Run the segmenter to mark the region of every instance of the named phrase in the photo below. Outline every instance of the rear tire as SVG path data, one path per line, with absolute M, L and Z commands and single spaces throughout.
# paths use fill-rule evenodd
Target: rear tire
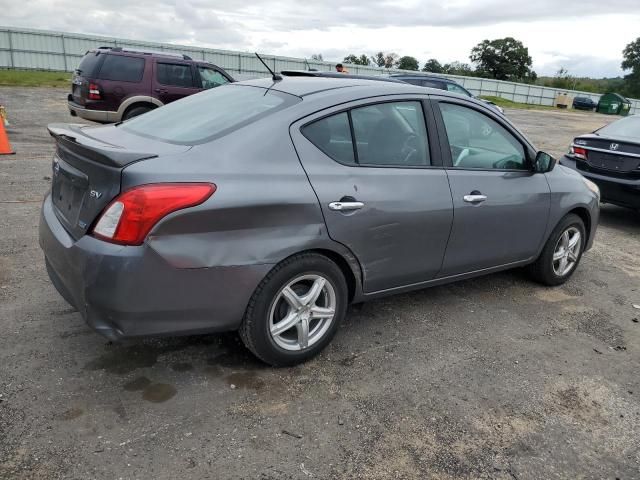
M 348 300 L 348 289 L 343 273 L 337 265 L 325 256 L 314 253 L 305 253 L 295 255 L 281 262 L 273 268 L 256 289 L 248 304 L 239 332 L 244 344 L 256 357 L 273 366 L 285 366 L 298 364 L 315 356 L 329 344 L 345 316 Z
M 128 120 L 135 117 L 143 114 L 153 109 L 153 107 L 141 105 L 142 106 L 136 106 L 128 108 L 123 115 L 122 119 L 123 121 Z
M 537 281 L 548 286 L 555 286 L 565 283 L 573 274 L 577 268 L 581 259 L 587 239 L 584 223 L 580 217 L 574 214 L 567 214 L 558 224 L 549 237 L 538 259 L 529 268 L 532 277 Z

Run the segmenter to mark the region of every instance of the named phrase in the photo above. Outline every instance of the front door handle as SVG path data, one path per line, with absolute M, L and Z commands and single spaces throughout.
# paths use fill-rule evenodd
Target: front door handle
M 337 211 L 350 211 L 362 209 L 364 207 L 364 203 L 356 201 L 351 201 L 347 202 L 331 202 L 328 206 L 330 210 Z
M 473 194 L 465 195 L 463 198 L 464 201 L 468 203 L 479 203 L 483 202 L 488 199 L 486 195 L 471 193 Z

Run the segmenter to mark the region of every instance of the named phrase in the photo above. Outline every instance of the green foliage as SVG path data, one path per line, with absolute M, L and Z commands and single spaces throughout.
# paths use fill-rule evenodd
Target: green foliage
M 423 72 L 439 73 L 443 73 L 443 68 L 439 61 L 437 59 L 433 58 L 427 61 L 422 69 Z
M 418 60 L 414 57 L 410 56 L 404 56 L 399 58 L 396 64 L 396 68 L 404 70 L 412 70 L 416 71 L 419 70 L 419 64 Z
M 312 54 L 311 56 L 311 59 L 317 61 L 323 61 L 323 55 L 320 53 L 316 54 Z
M 343 59 L 343 63 L 348 64 L 350 64 L 368 66 L 371 64 L 370 60 L 367 55 L 363 54 L 359 56 L 357 56 L 353 54 L 349 54 Z
M 597 93 L 620 92 L 624 92 L 624 79 L 620 77 L 614 78 L 606 78 L 598 79 L 574 77 L 568 74 L 563 78 L 557 75 L 553 77 L 540 77 L 536 82 L 537 85 L 565 89 Z
M 518 81 L 529 81 L 534 80 L 535 72 L 531 71 L 532 60 L 528 53 L 528 49 L 519 41 L 511 37 L 493 40 L 485 40 L 474 47 L 471 52 L 470 59 L 473 63 L 477 64 L 477 68 L 482 75 L 501 80 Z
M 8 70 L 0 69 L 0 85 L 7 86 L 49 87 L 63 87 L 70 88 L 71 74 L 66 72 L 39 71 L 31 70 Z
M 398 59 L 398 55 L 394 53 L 389 53 L 379 52 L 374 55 L 370 57 L 371 64 L 379 67 L 388 68 L 392 68 L 397 65 Z
M 624 86 L 623 91 L 626 95 L 637 98 L 640 98 L 640 37 L 628 44 L 623 51 L 623 61 L 621 65 L 623 70 L 632 70 L 629 74 L 624 77 Z
M 468 76 L 478 76 L 478 72 L 476 71 L 468 64 L 456 61 L 448 64 L 443 65 L 442 69 L 442 73 L 453 75 Z

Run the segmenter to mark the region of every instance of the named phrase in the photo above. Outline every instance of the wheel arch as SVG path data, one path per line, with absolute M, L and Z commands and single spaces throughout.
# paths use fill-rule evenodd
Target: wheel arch
M 585 228 L 585 233 L 586 237 L 585 241 L 585 245 L 589 244 L 591 232 L 591 221 L 592 223 L 591 215 L 588 209 L 584 207 L 575 207 L 566 214 L 574 214 L 578 216 L 583 221 Z
M 126 112 L 132 108 L 135 108 L 141 106 L 146 106 L 152 109 L 165 105 L 161 101 L 154 97 L 148 96 L 141 96 L 139 95 L 130 97 L 123 101 L 120 105 L 117 112 L 118 120 L 122 120 Z

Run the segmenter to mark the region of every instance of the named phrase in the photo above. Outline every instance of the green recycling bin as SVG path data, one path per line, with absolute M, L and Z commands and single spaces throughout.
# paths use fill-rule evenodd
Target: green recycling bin
M 605 114 L 626 116 L 629 114 L 631 107 L 631 102 L 620 94 L 614 93 L 607 93 L 600 98 L 597 108 L 597 112 Z

